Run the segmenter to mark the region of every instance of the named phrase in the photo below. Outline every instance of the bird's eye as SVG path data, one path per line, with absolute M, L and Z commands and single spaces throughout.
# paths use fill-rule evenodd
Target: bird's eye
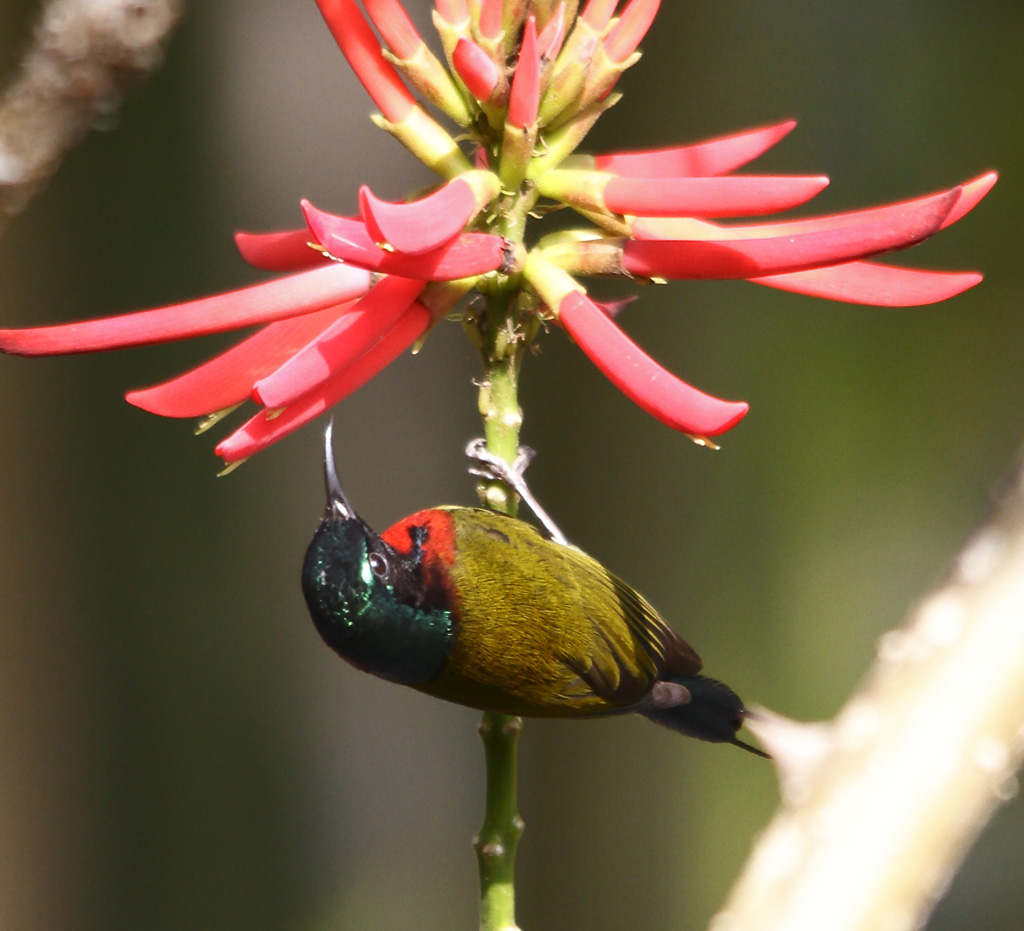
M 387 569 L 387 563 L 384 557 L 378 553 L 370 553 L 368 556 L 368 561 L 371 571 L 379 578 L 383 577 L 386 573 Z

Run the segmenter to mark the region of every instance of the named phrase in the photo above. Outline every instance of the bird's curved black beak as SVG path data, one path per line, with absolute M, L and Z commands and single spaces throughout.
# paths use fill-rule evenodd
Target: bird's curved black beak
M 325 517 L 344 520 L 359 519 L 347 499 L 338 478 L 333 449 L 333 417 L 331 417 L 325 430 L 324 439 L 325 444 L 324 459 L 324 477 L 327 500 Z

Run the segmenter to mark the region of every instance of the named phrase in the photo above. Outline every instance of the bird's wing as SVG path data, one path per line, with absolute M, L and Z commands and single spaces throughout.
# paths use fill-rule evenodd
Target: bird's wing
M 629 710 L 645 699 L 656 681 L 667 673 L 694 674 L 700 669 L 700 659 L 640 594 L 579 549 L 548 540 L 527 523 L 487 511 L 445 507 L 457 524 L 457 553 L 448 570 L 458 633 L 445 673 L 448 678 L 485 685 L 509 697 L 510 714 L 605 714 Z
M 702 667 L 699 657 L 663 619 L 653 606 L 634 589 L 588 556 L 576 550 L 567 550 L 566 559 L 571 566 L 582 614 L 591 627 L 584 654 L 568 658 L 570 664 L 586 684 L 598 695 L 617 705 L 628 705 L 644 698 L 656 680 L 666 673 L 694 674 Z
M 652 655 L 658 657 L 662 672 L 684 675 L 695 675 L 702 667 L 702 660 L 677 631 L 668 625 L 653 606 L 633 588 L 617 577 L 611 576 L 623 606 L 627 622 L 634 634 L 646 644 Z

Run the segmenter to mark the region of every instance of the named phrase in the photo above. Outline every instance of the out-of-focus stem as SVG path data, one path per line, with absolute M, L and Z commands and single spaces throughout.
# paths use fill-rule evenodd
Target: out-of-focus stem
M 13 215 L 20 212 L 56 171 L 65 153 L 76 144 L 96 121 L 115 111 L 126 89 L 161 62 L 164 45 L 183 12 L 183 0 L 53 0 L 46 7 L 34 36 L 34 43 L 23 58 L 19 71 L 0 97 L 0 233 Z
M 877 660 L 866 681 L 829 725 L 797 725 L 768 717 L 750 722 L 753 730 L 778 760 L 785 802 L 758 843 L 721 913 L 712 922 L 713 931 L 820 931 L 907 931 L 919 927 L 943 893 L 970 845 L 997 806 L 1016 792 L 1016 772 L 1024 756 L 1024 468 L 1018 468 L 990 519 L 967 543 L 945 582 L 920 602 L 904 627 L 885 634 L 879 641 Z

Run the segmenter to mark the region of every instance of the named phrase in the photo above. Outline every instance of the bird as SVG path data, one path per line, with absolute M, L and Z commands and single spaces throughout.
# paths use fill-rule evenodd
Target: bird
M 635 713 L 679 733 L 705 741 L 733 744 L 761 757 L 768 754 L 736 737 L 749 711 L 731 688 L 700 673 L 701 658 L 638 591 L 566 540 L 529 491 L 522 474 L 533 453 L 525 448 L 512 466 L 487 452 L 482 439 L 468 444 L 472 474 L 507 484 L 530 506 L 544 530 L 518 518 L 477 507 L 444 505 L 415 512 L 378 534 L 352 508 L 338 478 L 332 443 L 332 422 L 325 431 L 324 473 L 327 508 L 304 557 L 302 588 L 312 620 L 323 641 L 355 668 L 435 697 L 481 710 L 516 716 L 551 718 L 586 718 Z

